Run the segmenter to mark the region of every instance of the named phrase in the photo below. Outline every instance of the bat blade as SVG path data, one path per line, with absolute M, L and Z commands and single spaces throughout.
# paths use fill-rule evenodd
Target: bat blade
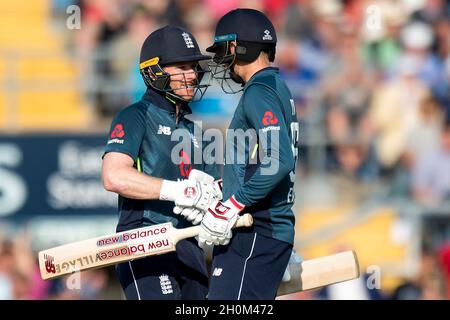
M 39 252 L 38 256 L 42 280 L 55 278 L 78 271 L 94 268 L 104 267 L 121 262 L 139 258 L 145 256 L 161 254 L 176 250 L 175 249 L 176 242 L 174 238 L 177 229 L 173 227 L 171 223 L 165 223 L 141 228 L 95 238 L 80 241 L 60 246 Z
M 165 223 L 126 231 L 105 236 L 98 237 L 67 244 L 41 251 L 38 253 L 39 265 L 42 279 L 46 280 L 55 278 L 79 271 L 95 268 L 104 267 L 122 262 L 133 260 L 153 255 L 158 255 L 170 252 L 176 250 L 176 245 L 178 241 L 191 237 L 198 236 L 201 227 L 197 226 L 181 229 L 175 229 L 171 223 Z M 253 221 L 250 214 L 245 214 L 237 220 L 235 227 L 248 227 L 252 225 Z
M 291 265 L 291 281 L 281 284 L 278 291 L 279 296 L 297 292 L 315 289 L 325 286 L 359 278 L 360 274 L 358 259 L 355 251 L 350 250 L 331 255 L 303 261 L 302 263 Z

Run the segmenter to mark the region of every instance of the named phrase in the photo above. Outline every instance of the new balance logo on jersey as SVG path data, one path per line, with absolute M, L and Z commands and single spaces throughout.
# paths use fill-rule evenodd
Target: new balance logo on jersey
M 160 125 L 159 126 L 157 133 L 159 135 L 163 134 L 166 135 L 171 135 L 171 128 L 166 126 Z
M 217 277 L 221 276 L 223 269 L 221 268 L 215 268 L 212 275 L 216 277 Z
M 264 35 L 262 39 L 265 40 L 271 40 L 273 39 L 271 35 L 270 36 L 270 32 L 269 30 L 265 30 L 264 33 Z
M 187 48 L 194 48 L 194 45 L 192 40 L 189 34 L 185 32 L 183 32 L 182 35 L 186 44 Z

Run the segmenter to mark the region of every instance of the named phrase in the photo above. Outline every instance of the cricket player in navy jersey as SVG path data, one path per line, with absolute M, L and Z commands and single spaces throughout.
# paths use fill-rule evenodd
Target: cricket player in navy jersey
M 274 61 L 277 38 L 274 26 L 264 14 L 256 10 L 248 9 L 236 9 L 223 16 L 219 21 L 216 27 L 214 44 L 206 50 L 214 54 L 211 71 L 226 93 L 236 93 L 230 81 L 239 85 L 243 93 L 227 131 L 226 157 L 223 178 L 223 200 L 215 201 L 207 210 L 201 224 L 202 230 L 199 236 L 199 244 L 214 244 L 213 259 L 208 299 L 275 299 L 277 290 L 287 266 L 293 247 L 295 218 L 291 209 L 294 201 L 294 186 L 299 130 L 294 103 L 290 91 L 280 76 L 277 68 L 271 67 L 270 63 Z M 230 230 L 238 216 L 244 212 L 253 214 L 254 225 L 251 229 Z M 256 132 L 257 138 L 242 141 L 237 132 Z M 243 164 L 235 157 L 245 154 Z
M 172 133 L 177 129 L 183 129 L 192 137 L 194 133 L 194 123 L 184 117 L 191 112 L 188 102 L 202 97 L 207 87 L 200 82 L 204 73 L 198 62 L 211 58 L 202 54 L 194 37 L 187 31 L 178 27 L 167 26 L 151 33 L 142 46 L 140 58 L 140 70 L 147 87 L 147 91 L 141 100 L 119 112 L 113 120 L 103 160 L 102 175 L 104 188 L 119 195 L 119 220 L 116 231 L 119 232 L 144 226 L 170 222 L 178 229 L 200 223 L 204 211 L 214 199 L 221 199 L 221 190 L 214 181 L 219 176 L 215 166 L 194 163 L 194 153 L 199 147 L 198 141 L 188 140 L 191 147 L 179 152 L 179 159 L 174 162 L 172 158 L 172 150 L 178 142 L 171 139 Z M 127 299 L 205 299 L 208 288 L 208 276 L 203 251 L 198 245 L 196 239 L 186 239 L 178 243 L 176 252 L 157 256 L 153 256 L 120 264 L 116 268 L 118 277 Z M 188 211 L 182 209 L 182 207 L 193 207 Z M 175 210 L 173 202 L 178 206 Z

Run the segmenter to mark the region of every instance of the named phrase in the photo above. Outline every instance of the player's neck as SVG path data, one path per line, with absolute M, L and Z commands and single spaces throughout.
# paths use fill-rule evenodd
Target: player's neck
M 245 83 L 249 81 L 252 77 L 253 75 L 259 71 L 268 67 L 270 67 L 270 63 L 267 62 L 263 60 L 257 59 L 255 61 L 245 65 L 246 66 L 241 66 L 240 75 L 245 82 Z

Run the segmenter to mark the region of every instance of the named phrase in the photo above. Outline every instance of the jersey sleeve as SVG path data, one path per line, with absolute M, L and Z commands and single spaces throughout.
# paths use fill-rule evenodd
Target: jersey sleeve
M 209 158 L 209 157 L 204 159 L 203 170 L 206 173 L 214 177 L 214 181 L 215 180 L 221 179 L 221 176 L 219 166 L 216 162 L 214 157 Z
M 117 152 L 126 154 L 136 161 L 139 151 L 146 129 L 145 116 L 137 107 L 130 107 L 119 112 L 113 120 L 110 129 L 104 155 L 109 152 Z
M 221 178 L 218 166 L 215 164 L 206 164 L 204 165 L 204 169 L 203 171 L 208 174 L 214 177 L 214 181 L 215 180 L 221 179 Z
M 282 109 L 283 107 L 276 93 L 271 89 L 263 85 L 256 84 L 249 87 L 244 94 L 244 114 L 249 127 L 255 129 L 258 136 L 258 146 L 260 157 L 260 162 L 254 173 L 238 190 L 234 195 L 237 201 L 247 206 L 252 205 L 264 198 L 275 188 L 286 175 L 295 168 L 295 162 L 290 139 L 288 128 Z

